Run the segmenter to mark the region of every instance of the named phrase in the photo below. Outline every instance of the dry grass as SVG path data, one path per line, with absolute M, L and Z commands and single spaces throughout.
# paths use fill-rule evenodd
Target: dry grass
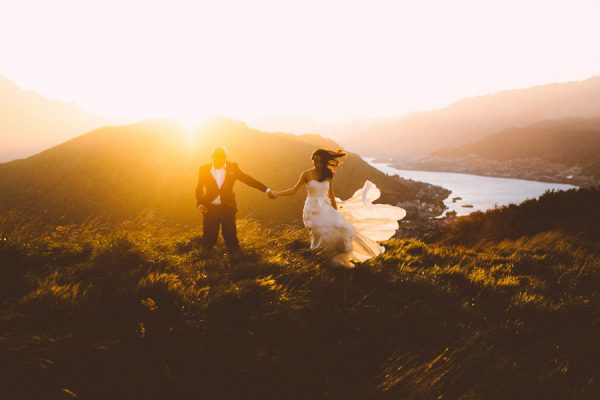
M 198 229 L 167 226 L 147 215 L 111 231 L 94 220 L 82 225 L 44 228 L 13 213 L 0 222 L 0 293 L 2 305 L 0 327 L 2 398 L 169 399 L 404 399 L 457 398 L 465 399 L 596 398 L 600 393 L 600 260 L 597 248 L 573 235 L 553 231 L 520 238 L 470 245 L 425 243 L 415 239 L 391 240 L 384 255 L 352 270 L 328 268 L 309 250 L 305 232 L 292 228 L 267 229 L 250 220 L 239 223 L 247 257 L 233 262 L 220 250 L 211 260 L 200 257 Z

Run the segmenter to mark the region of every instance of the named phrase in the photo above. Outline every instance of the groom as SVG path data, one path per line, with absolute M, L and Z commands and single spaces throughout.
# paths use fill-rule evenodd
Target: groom
M 222 229 L 222 235 L 229 253 L 238 253 L 240 248 L 236 230 L 236 217 L 237 207 L 233 187 L 236 179 L 267 194 L 272 200 L 276 197 L 269 188 L 252 177 L 242 172 L 236 163 L 227 161 L 227 153 L 224 147 L 217 147 L 213 150 L 212 163 L 206 164 L 200 167 L 196 192 L 197 206 L 203 214 L 203 251 L 208 254 L 216 244 L 220 228 Z

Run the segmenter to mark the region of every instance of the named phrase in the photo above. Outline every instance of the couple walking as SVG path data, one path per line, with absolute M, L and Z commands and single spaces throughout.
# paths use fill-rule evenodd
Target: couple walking
M 406 215 L 405 209 L 389 205 L 372 204 L 380 195 L 380 190 L 369 180 L 348 200 L 342 201 L 335 197 L 333 189 L 334 169 L 345 155 L 341 150 L 333 151 L 322 149 L 315 150 L 311 156 L 313 168 L 303 171 L 295 185 L 290 189 L 279 191 L 272 190 L 257 180 L 241 171 L 237 164 L 227 161 L 227 151 L 222 147 L 216 147 L 212 155 L 212 162 L 200 167 L 196 191 L 197 205 L 204 217 L 203 230 L 203 247 L 206 252 L 210 252 L 216 243 L 220 228 L 226 245 L 230 253 L 237 253 L 240 248 L 236 230 L 236 216 L 237 208 L 233 189 L 234 183 L 238 180 L 265 193 L 271 199 L 295 194 L 303 186 L 307 186 L 307 196 L 303 211 L 303 221 L 310 234 L 311 249 L 319 250 L 335 264 L 340 266 L 353 267 L 355 262 L 361 262 L 383 253 L 385 249 L 376 242 L 391 238 L 398 228 L 398 221 Z

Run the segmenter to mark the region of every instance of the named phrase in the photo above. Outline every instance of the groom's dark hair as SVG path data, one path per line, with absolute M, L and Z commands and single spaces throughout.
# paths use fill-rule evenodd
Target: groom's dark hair
M 211 154 L 213 155 L 219 152 L 219 153 L 223 153 L 226 157 L 227 155 L 227 149 L 223 146 L 215 146 Z
M 317 157 L 323 160 L 323 165 L 321 168 L 317 169 L 318 181 L 324 181 L 333 177 L 334 173 L 333 168 L 337 167 L 340 163 L 339 159 L 345 157 L 346 153 L 341 150 L 337 150 L 333 151 L 324 149 L 316 149 L 312 154 L 311 158 L 313 159 Z

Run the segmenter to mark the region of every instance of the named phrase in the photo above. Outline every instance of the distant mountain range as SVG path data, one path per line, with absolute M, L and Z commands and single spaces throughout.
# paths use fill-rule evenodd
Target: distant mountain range
M 600 116 L 600 75 L 580 82 L 558 83 L 507 91 L 462 100 L 443 109 L 409 114 L 393 120 L 373 119 L 358 120 L 335 124 L 326 124 L 299 117 L 276 117 L 250 120 L 249 124 L 259 130 L 244 127 L 245 132 L 273 131 L 282 132 L 286 126 L 295 133 L 315 133 L 311 135 L 292 136 L 297 140 L 325 140 L 316 133 L 325 133 L 346 148 L 357 153 L 393 159 L 395 165 L 404 168 L 467 172 L 497 176 L 517 177 L 540 180 L 568 182 L 586 186 L 600 183 L 600 168 L 595 160 L 597 145 L 597 127 Z M 0 78 L 0 162 L 29 156 L 111 122 L 106 119 L 91 115 L 74 104 L 48 99 L 34 92 L 21 89 L 7 79 Z M 340 147 L 329 140 L 326 145 Z M 118 132 L 126 127 L 114 127 Z M 130 131 L 148 124 L 143 123 Z
M 556 83 L 524 89 L 504 91 L 489 95 L 470 98 L 459 101 L 445 108 L 428 112 L 417 112 L 368 129 L 342 139 L 341 143 L 350 149 L 366 155 L 403 159 L 427 155 L 439 149 L 459 146 L 481 139 L 487 135 L 513 127 L 523 127 L 542 121 L 578 117 L 588 118 L 600 116 L 600 75 L 583 81 L 566 83 Z
M 514 177 L 536 180 L 572 183 L 583 186 L 600 185 L 600 117 L 594 118 L 572 118 L 542 122 L 525 127 L 506 129 L 465 145 L 436 151 L 432 155 L 396 163 L 404 168 L 464 172 L 474 173 L 484 175 Z
M 23 90 L 7 79 L 0 77 L 0 162 L 29 156 L 54 145 L 111 122 L 107 119 L 93 115 L 85 111 L 75 104 L 50 99 L 32 91 Z
M 456 148 L 439 150 L 432 155 L 442 156 L 456 156 L 475 155 L 494 160 L 508 160 L 537 157 L 550 161 L 568 164 L 579 164 L 583 166 L 600 161 L 600 117 L 594 118 L 572 118 L 555 121 L 548 121 L 521 128 L 511 128 L 489 135 L 482 139 Z
M 143 212 L 152 212 L 172 222 L 198 223 L 201 217 L 195 207 L 194 193 L 199 165 L 209 162 L 213 146 L 219 144 L 228 147 L 232 161 L 237 161 L 242 169 L 274 189 L 288 188 L 295 183 L 301 171 L 311 167 L 310 154 L 316 147 L 339 148 L 336 143 L 316 135 L 269 134 L 248 128 L 244 123 L 218 117 L 192 131 L 179 124 L 168 121 L 148 121 L 126 126 L 113 126 L 100 128 L 26 159 L 0 164 L 0 211 L 13 210 L 37 217 L 41 220 L 56 223 L 80 222 L 91 217 L 98 217 L 110 221 L 132 218 Z M 367 164 L 358 155 L 350 154 L 340 168 L 336 186 L 336 195 L 346 199 L 368 179 L 376 183 L 383 193 L 380 201 L 393 204 L 403 200 L 418 199 L 441 205 L 444 197 L 441 188 L 388 176 Z M 239 183 L 236 187 L 240 201 L 240 214 L 264 221 L 291 223 L 300 220 L 304 197 L 301 193 L 291 198 L 269 200 L 266 195 Z

